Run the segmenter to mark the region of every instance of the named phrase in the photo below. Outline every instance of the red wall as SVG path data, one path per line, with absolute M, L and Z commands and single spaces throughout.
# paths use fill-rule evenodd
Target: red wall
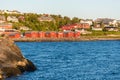
M 63 32 L 58 32 L 57 34 L 57 38 L 63 38 Z
M 50 38 L 56 38 L 57 37 L 57 33 L 55 32 L 50 32 Z
M 45 37 L 50 38 L 56 38 L 57 37 L 57 33 L 55 32 L 46 32 L 45 35 Z
M 50 38 L 50 32 L 46 32 L 45 35 L 46 38 Z
M 64 32 L 64 34 L 63 34 L 65 38 L 70 38 L 74 37 L 74 32 Z
M 20 38 L 21 36 L 21 34 L 19 33 L 10 33 L 9 36 L 11 38 Z
M 76 38 L 80 37 L 80 32 L 74 32 L 74 37 Z
M 26 38 L 31 38 L 31 32 L 26 32 L 25 35 Z
M 42 32 L 42 31 L 38 33 L 39 38 L 45 38 L 45 32 Z
M 75 37 L 76 38 L 80 36 L 80 32 L 71 32 L 73 31 L 67 32 L 44 32 L 40 31 L 42 32 L 26 32 L 25 35 L 26 38 L 74 38 Z
M 34 38 L 38 38 L 39 36 L 38 32 L 33 32 L 35 31 L 31 32 L 31 37 Z

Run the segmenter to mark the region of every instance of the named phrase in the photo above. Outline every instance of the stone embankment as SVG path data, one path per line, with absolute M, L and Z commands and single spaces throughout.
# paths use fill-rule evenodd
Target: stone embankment
M 88 37 L 84 36 L 86 37 L 83 36 L 82 37 L 76 38 L 14 38 L 13 40 L 17 42 L 58 42 L 71 41 L 90 41 L 103 40 L 120 40 L 120 37 L 92 37 L 86 36 Z

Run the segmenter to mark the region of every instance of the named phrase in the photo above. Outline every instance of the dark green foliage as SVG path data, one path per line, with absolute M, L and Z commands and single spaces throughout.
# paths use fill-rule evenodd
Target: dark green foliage
M 37 18 L 39 18 L 43 15 L 45 14 L 38 14 L 30 13 L 27 13 L 23 14 L 0 14 L 3 15 L 6 17 L 7 20 L 7 16 L 14 16 L 19 19 L 20 16 L 23 16 L 24 18 L 23 22 L 22 20 L 18 20 L 20 21 L 17 23 L 13 23 L 13 28 L 19 30 L 21 26 L 25 26 L 30 28 L 31 29 L 35 31 L 59 31 L 59 28 L 64 25 L 68 25 L 76 23 L 77 23 L 81 20 L 79 18 L 75 17 L 71 20 L 70 18 L 66 16 L 62 17 L 61 15 L 49 15 L 55 20 L 49 21 L 39 21 L 39 19 Z
M 76 17 L 74 17 L 73 19 L 72 17 L 72 22 L 73 24 L 76 23 L 80 22 L 80 19 Z

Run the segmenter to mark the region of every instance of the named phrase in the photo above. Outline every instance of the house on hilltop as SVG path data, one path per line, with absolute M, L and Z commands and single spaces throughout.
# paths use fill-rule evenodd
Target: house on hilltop
M 25 17 L 23 16 L 19 16 L 18 19 L 20 21 L 25 21 Z
M 48 21 L 46 22 L 54 21 L 54 18 L 47 14 L 43 14 L 42 16 L 37 19 L 40 21 Z
M 28 28 L 30 27 L 24 26 L 22 26 L 21 25 L 20 30 L 29 31 L 33 29 Z
M 0 23 L 0 29 L 12 29 L 12 23 Z
M 8 16 L 7 19 L 7 21 L 14 22 L 18 22 L 18 19 L 14 16 Z
M 2 23 L 6 22 L 6 20 L 5 16 L 0 15 L 0 23 Z
M 15 10 L 12 11 L 8 10 L 0 10 L 1 15 L 2 14 L 6 14 L 4 13 L 9 14 L 21 14 L 19 11 Z
M 103 24 L 105 26 L 109 26 L 112 22 L 113 24 L 114 19 L 104 18 L 97 18 L 94 22 L 98 24 Z

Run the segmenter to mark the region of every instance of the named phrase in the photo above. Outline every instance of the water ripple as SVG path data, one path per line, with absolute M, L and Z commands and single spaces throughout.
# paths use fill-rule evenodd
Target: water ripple
M 24 73 L 24 74 L 17 77 L 13 77 L 6 80 L 120 80 L 120 50 L 119 45 L 120 47 L 120 41 L 90 41 L 88 42 L 18 42 L 16 43 L 21 49 L 24 56 L 30 59 L 37 67 L 39 69 L 34 72 L 30 73 Z

